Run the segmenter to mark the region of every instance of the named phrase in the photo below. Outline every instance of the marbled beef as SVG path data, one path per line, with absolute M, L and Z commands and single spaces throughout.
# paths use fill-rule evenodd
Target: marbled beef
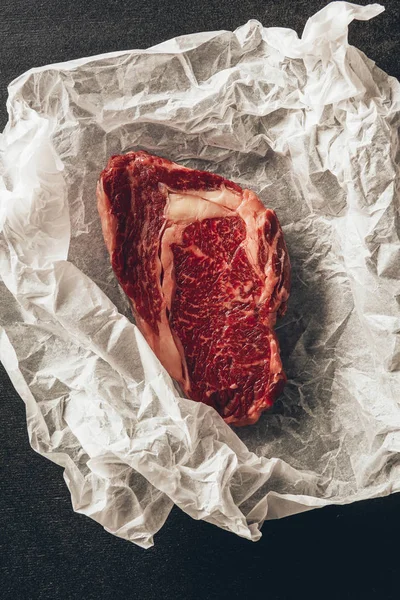
M 130 300 L 136 323 L 164 367 L 179 384 L 187 397 L 213 406 L 228 424 L 244 425 L 256 422 L 262 411 L 270 407 L 283 388 L 285 380 L 276 336 L 273 328 L 277 317 L 284 314 L 289 293 L 290 263 L 282 231 L 274 211 L 265 208 L 255 193 L 212 173 L 189 169 L 162 158 L 140 151 L 112 157 L 100 178 L 97 191 L 99 209 L 104 237 L 117 279 Z

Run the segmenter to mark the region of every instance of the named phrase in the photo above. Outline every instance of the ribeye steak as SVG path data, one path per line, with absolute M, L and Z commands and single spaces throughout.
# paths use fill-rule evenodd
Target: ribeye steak
M 286 379 L 282 367 L 277 339 L 273 329 L 277 317 L 284 314 L 289 293 L 290 263 L 282 231 L 274 211 L 264 207 L 256 194 L 215 174 L 183 167 L 168 160 L 140 151 L 112 157 L 101 175 L 97 188 L 98 204 L 104 237 L 118 281 L 129 298 L 136 322 L 152 349 L 168 372 L 180 385 L 187 397 L 213 406 L 228 424 L 244 425 L 256 422 L 262 411 L 270 407 L 283 388 Z

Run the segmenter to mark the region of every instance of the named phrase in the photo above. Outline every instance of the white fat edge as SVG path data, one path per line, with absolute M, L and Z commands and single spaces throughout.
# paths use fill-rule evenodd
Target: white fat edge
M 186 360 L 185 353 L 182 343 L 178 336 L 172 332 L 172 336 L 175 344 L 180 354 L 182 374 L 180 380 L 178 380 L 184 392 L 189 396 L 191 391 L 190 379 Z
M 174 379 L 181 383 L 182 381 L 182 367 L 181 358 L 174 339 L 171 333 L 169 325 L 165 317 L 165 310 L 162 314 L 162 320 L 158 322 L 159 331 L 157 335 L 148 323 L 143 319 L 137 316 L 137 312 L 134 310 L 137 325 L 150 347 L 153 351 L 162 365 L 170 375 Z
M 200 221 L 206 218 L 214 218 L 231 216 L 235 216 L 236 210 L 241 203 L 242 197 L 240 193 L 227 189 L 224 184 L 217 190 L 206 191 L 202 190 L 188 190 L 182 194 L 171 189 L 167 189 L 168 197 L 168 201 L 165 210 L 165 218 L 173 221 L 186 220 L 196 220 Z M 165 184 L 160 184 L 164 190 L 166 188 Z
M 240 204 L 242 200 L 242 194 L 226 188 L 226 187 L 223 183 L 220 188 L 216 190 L 205 191 L 201 190 L 194 190 L 188 191 L 191 195 L 199 197 L 210 202 L 212 202 L 225 207 L 232 211 L 236 211 Z
M 165 304 L 166 309 L 171 310 L 172 300 L 175 292 L 176 284 L 173 257 L 173 253 L 171 247 L 171 243 L 181 243 L 183 232 L 187 226 L 187 223 L 172 223 L 167 221 L 160 242 L 160 262 L 164 274 L 161 289 Z M 183 347 L 179 339 L 172 333 L 166 311 L 164 309 L 161 326 L 164 334 L 168 339 L 168 344 L 163 345 L 160 349 L 161 362 L 165 366 L 173 378 L 177 380 L 186 394 L 190 394 L 190 382 L 186 360 Z M 166 363 L 173 367 L 172 371 L 167 368 Z M 173 375 L 171 374 L 179 371 L 179 375 Z
M 263 230 L 268 217 L 268 212 L 265 208 L 256 194 L 249 190 L 244 190 L 243 195 L 243 200 L 237 211 L 246 224 L 246 233 L 245 248 L 248 259 L 253 268 L 263 282 L 263 289 L 257 303 L 262 304 L 272 297 L 276 286 L 279 283 L 280 275 L 276 275 L 273 268 L 273 258 L 277 251 L 277 245 L 280 238 L 283 234 L 280 228 L 269 245 L 266 241 L 264 235 L 258 236 Z M 276 299 L 275 308 L 271 307 L 271 312 L 268 319 L 269 326 L 273 327 L 276 321 L 276 312 L 281 304 L 287 298 L 287 292 L 283 287 Z M 267 251 L 267 259 L 264 269 L 261 269 L 258 260 L 260 241 L 261 239 Z
M 280 277 L 274 272 L 273 265 L 273 258 L 276 252 L 278 240 L 280 236 L 279 232 L 273 239 L 271 244 L 266 244 L 268 252 L 268 256 L 264 271 L 265 276 L 264 287 L 261 297 L 261 301 L 264 301 L 268 298 L 272 298 L 273 293 L 275 288 L 279 281 Z M 278 304 L 280 305 L 280 301 Z
M 280 239 L 283 234 L 283 232 L 279 229 L 271 244 L 266 244 L 268 251 L 268 259 L 265 268 L 265 284 L 263 293 L 263 297 L 272 297 L 273 292 L 283 273 L 284 263 L 286 257 L 284 252 L 280 260 L 281 264 L 281 275 L 275 275 L 273 268 L 273 258 L 277 251 L 277 246 Z M 275 299 L 275 313 L 270 314 L 274 315 L 273 323 L 271 320 L 271 325 L 274 325 L 276 320 L 276 312 L 282 303 L 287 300 L 288 295 L 286 287 L 282 287 Z
M 227 188 L 223 183 L 217 190 L 201 190 L 188 189 L 183 195 L 193 196 L 225 207 L 233 211 L 237 209 L 241 202 L 242 198 L 242 194 Z M 181 194 L 181 193 L 169 188 L 169 193 L 176 194 Z
M 270 365 L 269 369 L 271 374 L 275 374 L 274 375 L 282 373 L 282 364 L 278 344 L 274 334 L 271 329 L 271 333 L 269 338 L 270 344 Z
M 169 202 L 165 217 L 175 222 L 180 221 L 201 221 L 205 219 L 235 216 L 234 212 L 226 207 L 203 198 L 203 197 L 186 194 L 169 193 Z
M 246 226 L 246 237 L 244 245 L 248 259 L 252 267 L 261 280 L 264 281 L 266 276 L 265 272 L 261 269 L 258 263 L 259 247 L 259 231 L 265 225 L 266 212 L 265 208 L 256 194 L 249 190 L 244 190 L 243 194 L 243 198 L 241 203 L 237 210 L 237 214 L 242 218 Z
M 98 181 L 96 190 L 97 200 L 97 205 L 100 218 L 103 236 L 106 246 L 110 256 L 110 260 L 115 249 L 116 241 L 116 220 L 111 211 L 111 202 L 104 189 L 102 178 Z
M 174 269 L 173 253 L 171 247 L 173 243 L 179 245 L 182 241 L 182 235 L 187 226 L 186 222 L 174 223 L 168 222 L 165 228 L 161 239 L 160 256 L 161 263 L 164 274 L 163 282 L 161 288 L 166 303 L 166 307 L 171 310 L 172 299 L 175 291 L 176 285 Z

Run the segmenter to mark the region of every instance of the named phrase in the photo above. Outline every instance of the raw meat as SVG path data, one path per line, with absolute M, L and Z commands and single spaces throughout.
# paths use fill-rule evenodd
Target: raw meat
M 282 231 L 274 211 L 264 207 L 256 194 L 212 173 L 189 169 L 162 158 L 140 151 L 112 157 L 101 175 L 97 188 L 98 204 L 104 237 L 118 281 L 129 298 L 137 325 L 164 367 L 179 384 L 187 397 L 213 406 L 228 424 L 244 425 L 256 422 L 262 411 L 270 407 L 283 388 L 286 379 L 282 367 L 277 339 L 273 329 L 277 317 L 284 314 L 289 293 L 290 263 Z

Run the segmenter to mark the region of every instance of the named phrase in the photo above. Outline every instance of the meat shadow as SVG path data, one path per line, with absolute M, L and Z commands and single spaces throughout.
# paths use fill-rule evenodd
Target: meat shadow
M 266 411 L 255 425 L 234 430 L 250 450 L 260 456 L 282 459 L 296 469 L 328 474 L 330 460 L 341 447 L 333 422 L 334 406 L 332 402 L 333 385 L 337 364 L 337 346 L 353 308 L 352 296 L 339 265 L 340 259 L 336 257 L 331 245 L 332 235 L 326 222 L 313 216 L 305 219 L 303 223 L 290 224 L 284 228 L 291 261 L 292 271 L 291 293 L 285 317 L 277 323 L 276 330 L 280 345 L 282 361 L 287 377 L 287 383 L 283 393 L 270 411 Z M 284 483 L 280 482 L 275 491 L 285 491 Z

